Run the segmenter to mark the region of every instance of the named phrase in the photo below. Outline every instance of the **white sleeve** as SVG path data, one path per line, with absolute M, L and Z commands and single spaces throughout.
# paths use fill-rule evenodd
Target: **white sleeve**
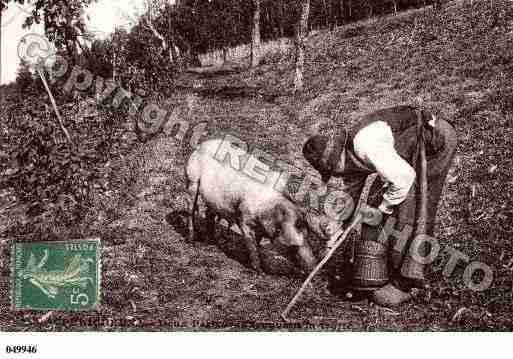
M 382 121 L 377 121 L 360 130 L 356 135 L 354 139 L 354 144 L 355 154 L 365 162 L 375 168 L 378 173 L 388 184 L 387 189 L 383 196 L 383 201 L 380 207 L 385 213 L 392 213 L 391 207 L 402 203 L 406 198 L 409 191 L 415 180 L 415 172 L 411 165 L 400 156 L 395 149 L 393 133 L 389 125 Z

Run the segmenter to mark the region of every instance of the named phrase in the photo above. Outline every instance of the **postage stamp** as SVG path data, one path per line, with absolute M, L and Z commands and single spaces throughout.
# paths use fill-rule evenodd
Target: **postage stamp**
M 11 305 L 13 310 L 51 310 L 74 311 L 94 310 L 99 306 L 101 295 L 100 291 L 101 285 L 100 238 L 64 241 L 46 242 L 17 242 L 12 245 L 11 258 Z

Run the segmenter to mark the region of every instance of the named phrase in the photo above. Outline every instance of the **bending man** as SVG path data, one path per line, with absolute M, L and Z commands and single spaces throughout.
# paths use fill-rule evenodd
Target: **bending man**
M 425 283 L 423 265 L 408 263 L 408 247 L 413 235 L 416 222 L 416 161 L 419 129 L 418 124 L 420 120 L 425 144 L 428 166 L 427 170 L 428 196 L 427 235 L 433 235 L 435 217 L 442 190 L 457 144 L 455 131 L 449 123 L 436 117 L 428 111 L 409 106 L 397 106 L 380 110 L 365 116 L 354 127 L 337 129 L 333 136 L 316 135 L 308 139 L 303 148 L 303 154 L 307 160 L 320 174 L 326 184 L 331 177 L 342 177 L 346 186 L 345 190 L 355 199 L 359 197 L 367 175 L 375 172 L 379 173 L 379 180 L 374 183 L 369 194 L 368 204 L 377 208 L 383 213 L 383 223 L 379 227 L 362 226 L 362 240 L 356 244 L 351 286 L 355 289 L 371 292 L 373 300 L 380 305 L 393 306 L 410 299 L 409 290 L 414 287 L 422 287 Z M 408 236 L 406 244 L 398 254 L 396 243 L 403 236 Z M 388 236 L 380 237 L 384 223 L 394 223 L 394 229 L 386 228 Z M 391 215 L 396 221 L 387 221 Z

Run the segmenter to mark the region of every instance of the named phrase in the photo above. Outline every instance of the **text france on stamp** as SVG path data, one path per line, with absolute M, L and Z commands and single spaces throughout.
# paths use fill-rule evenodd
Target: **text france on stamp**
M 13 242 L 11 253 L 11 297 L 12 309 L 80 311 L 96 309 L 100 302 L 101 269 L 100 256 L 100 239 L 83 239 L 78 240 L 47 242 Z

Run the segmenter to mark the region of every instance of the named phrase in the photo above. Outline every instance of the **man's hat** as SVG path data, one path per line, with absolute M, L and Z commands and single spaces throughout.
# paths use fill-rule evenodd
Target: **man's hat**
M 305 158 L 321 175 L 323 182 L 327 183 L 340 161 L 342 166 L 344 166 L 345 158 L 345 147 L 347 140 L 347 133 L 345 130 L 331 136 L 319 135 L 311 136 L 306 142 L 303 147 L 303 155 Z

